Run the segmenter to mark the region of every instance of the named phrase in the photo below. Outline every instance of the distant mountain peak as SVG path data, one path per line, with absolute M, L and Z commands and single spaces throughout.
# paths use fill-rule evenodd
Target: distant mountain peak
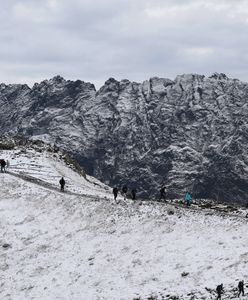
M 168 197 L 175 198 L 181 197 L 186 189 L 191 191 L 194 197 L 211 198 L 218 200 L 245 201 L 248 190 L 248 172 L 247 147 L 248 109 L 246 101 L 248 97 L 248 84 L 238 80 L 230 79 L 223 73 L 216 73 L 208 77 L 196 74 L 185 74 L 177 76 L 175 80 L 153 77 L 141 83 L 131 82 L 127 79 L 119 81 L 110 77 L 96 93 L 94 85 L 79 80 L 70 82 L 59 75 L 35 85 L 32 89 L 28 89 L 1 84 L 0 89 L 0 133 L 18 134 L 43 140 L 48 140 L 73 155 L 88 173 L 111 185 L 135 187 L 143 197 L 155 197 L 161 185 L 166 184 Z

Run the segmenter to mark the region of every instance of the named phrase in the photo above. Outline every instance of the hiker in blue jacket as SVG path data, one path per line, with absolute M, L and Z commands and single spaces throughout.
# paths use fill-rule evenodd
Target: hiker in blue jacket
M 191 194 L 190 196 L 189 192 L 186 192 L 185 197 L 184 195 L 184 199 L 185 201 L 187 206 L 190 206 L 190 202 L 192 199 Z

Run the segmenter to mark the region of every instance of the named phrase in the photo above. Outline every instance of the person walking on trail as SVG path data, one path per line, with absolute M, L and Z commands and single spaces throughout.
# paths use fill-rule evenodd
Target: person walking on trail
M 118 194 L 118 188 L 116 187 L 113 188 L 113 189 L 114 198 L 115 202 Z
M 192 199 L 191 194 L 190 196 L 189 192 L 186 192 L 185 197 L 184 195 L 184 199 L 185 201 L 187 206 L 190 206 L 190 203 Z
M 239 281 L 238 286 L 239 293 L 238 296 L 239 297 L 242 292 L 242 296 L 244 296 L 244 281 L 242 280 L 243 281 Z
M 219 284 L 221 285 L 218 285 L 216 289 L 217 295 L 217 299 L 216 300 L 220 299 L 221 300 L 221 296 L 223 292 L 223 284 Z
M 10 166 L 9 160 L 7 160 L 6 163 L 6 169 L 8 170 Z
M 136 200 L 136 189 L 132 189 L 131 193 L 132 197 L 132 200 Z
M 5 172 L 6 163 L 4 159 L 1 159 L 0 163 L 1 167 L 1 172 Z
M 63 177 L 62 177 L 59 182 L 60 183 L 61 191 L 64 191 L 65 183 L 65 181 Z
M 126 200 L 127 193 L 127 189 L 128 190 L 126 185 L 124 185 L 122 189 L 123 194 L 124 196 L 124 200 Z
M 166 200 L 166 192 L 165 194 L 166 187 L 164 186 L 162 186 L 160 190 L 160 196 L 159 201 L 163 200 L 162 199 Z

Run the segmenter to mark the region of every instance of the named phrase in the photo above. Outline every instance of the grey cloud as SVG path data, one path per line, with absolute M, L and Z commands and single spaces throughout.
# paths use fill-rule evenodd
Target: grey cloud
M 229 75 L 247 80 L 248 76 L 245 65 L 247 61 L 247 38 L 248 15 L 245 10 L 248 6 L 243 0 L 174 0 L 73 0 L 69 1 L 63 0 L 3 0 L 0 15 L 2 20 L 0 30 L 0 81 L 7 82 L 20 82 L 25 79 L 30 85 L 35 81 L 50 77 L 57 74 L 73 79 L 78 78 L 87 81 L 102 83 L 111 76 L 118 78 L 128 78 L 139 82 L 151 76 L 175 77 L 178 73 L 185 73 L 198 72 L 202 74 L 208 74 L 216 71 L 225 72 Z

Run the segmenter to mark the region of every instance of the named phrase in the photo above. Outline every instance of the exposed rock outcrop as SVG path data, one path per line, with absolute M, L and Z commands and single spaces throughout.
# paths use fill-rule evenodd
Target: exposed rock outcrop
M 119 185 L 126 184 L 131 187 L 136 187 L 143 196 L 153 196 L 162 184 L 167 185 L 168 197 L 179 197 L 188 188 L 195 197 L 200 197 L 231 201 L 246 201 L 248 189 L 248 160 L 247 151 L 248 129 L 248 84 L 235 79 L 230 79 L 224 74 L 214 74 L 209 77 L 190 74 L 178 76 L 174 80 L 159 78 L 153 78 L 140 84 L 126 80 L 118 81 L 111 77 L 97 92 L 93 84 L 80 81 L 68 81 L 59 76 L 34 85 L 32 89 L 25 85 L 0 85 L 0 102 L 1 108 L 0 117 L 1 133 L 19 134 L 44 140 L 55 144 L 69 152 L 75 157 L 88 173 L 111 185 Z

